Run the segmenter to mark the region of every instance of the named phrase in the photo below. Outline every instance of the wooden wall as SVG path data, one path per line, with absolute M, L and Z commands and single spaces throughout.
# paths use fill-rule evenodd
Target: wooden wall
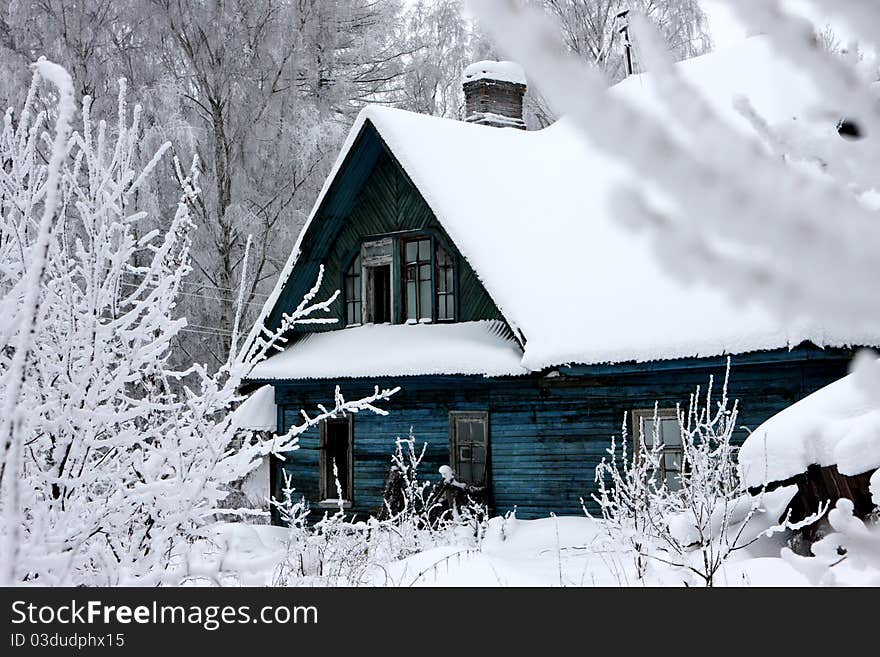
M 447 377 L 429 376 L 394 379 L 274 383 L 283 430 L 296 420 L 300 407 L 311 411 L 317 403 L 332 401 L 334 385 L 339 384 L 348 399 L 371 392 L 373 384 L 403 388 L 386 406 L 392 412 L 386 418 L 362 413 L 354 419 L 355 512 L 368 513 L 378 508 L 395 438 L 408 435 L 411 426 L 418 443 L 429 445 L 421 476 L 433 482 L 438 479 L 437 467 L 448 462 L 448 412 L 454 410 L 487 410 L 490 417 L 490 464 L 494 510 L 500 514 L 516 506 L 520 518 L 581 513 L 580 498 L 589 499 L 594 489 L 594 471 L 614 435 L 619 435 L 625 411 L 653 406 L 655 400 L 663 406 L 685 403 L 697 384 L 704 387 L 712 373 L 720 385 L 724 372 L 724 358 L 680 360 L 638 365 L 601 366 L 563 369 L 561 375 L 496 379 L 468 376 Z M 739 440 L 771 415 L 845 374 L 851 353 L 803 347 L 796 350 L 745 355 L 733 358 L 730 385 L 731 396 L 740 399 Z M 301 439 L 301 449 L 291 455 L 287 465 L 298 491 L 314 502 L 318 493 L 318 433 L 316 429 Z

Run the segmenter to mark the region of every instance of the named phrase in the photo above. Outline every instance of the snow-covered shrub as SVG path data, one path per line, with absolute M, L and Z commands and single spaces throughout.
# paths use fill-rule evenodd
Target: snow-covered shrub
M 653 475 L 660 471 L 663 447 L 662 441 L 656 440 L 649 446 L 644 439 L 643 433 L 630 440 L 626 415 L 622 425 L 620 442 L 613 436 L 607 454 L 596 469 L 595 476 L 598 491 L 591 496 L 599 506 L 606 527 L 615 541 L 622 541 L 630 549 L 634 559 L 637 576 L 641 579 L 646 573 L 646 554 L 651 553 L 653 540 L 652 527 L 661 524 L 665 506 L 663 493 L 664 481 Z M 655 434 L 660 423 L 655 420 Z
M 648 427 L 639 433 L 629 455 L 625 422 L 620 450 L 614 438 L 606 456 L 596 469 L 597 493 L 593 495 L 613 543 L 623 543 L 634 558 L 638 578 L 644 577 L 652 561 L 683 570 L 703 585 L 712 586 L 719 571 L 733 553 L 747 547 L 769 529 L 766 523 L 753 523 L 754 516 L 766 512 L 764 495 L 752 496 L 739 475 L 733 435 L 738 414 L 737 403 L 727 397 L 730 366 L 729 361 L 719 398 L 714 397 L 714 381 L 711 376 L 704 395 L 699 386 L 690 397 L 687 408 L 677 408 L 681 450 L 680 472 L 675 475 L 673 485 L 664 477 L 658 476 L 664 446 L 661 442 L 659 420 L 655 411 L 650 445 L 643 437 Z M 782 531 L 784 524 L 771 531 Z
M 93 122 L 90 99 L 83 99 L 81 132 L 72 132 L 74 105 L 72 80 L 62 68 L 42 59 L 34 66 L 34 82 L 20 112 L 7 111 L 0 136 L 0 296 L 0 400 L 0 584 L 35 582 L 45 585 L 176 584 L 205 570 L 189 553 L 191 546 L 204 540 L 204 526 L 213 521 L 231 485 L 257 466 L 266 454 L 295 451 L 299 435 L 326 417 L 363 410 L 383 412 L 374 405 L 394 393 L 390 389 L 350 403 L 337 391 L 333 407 L 323 407 L 282 436 L 229 449 L 236 432 L 229 410 L 244 375 L 277 344 L 281 333 L 262 335 L 241 359 L 232 359 L 214 375 L 201 363 L 179 372 L 170 365 L 172 339 L 187 323 L 175 314 L 177 294 L 190 266 L 191 207 L 198 194 L 196 164 L 186 174 L 176 165 L 180 197 L 170 218 L 150 215 L 159 204 L 149 197 L 146 184 L 170 143 L 151 154 L 141 153 L 140 108 L 129 111 L 122 83 L 116 123 Z M 283 322 L 282 331 L 301 321 L 329 321 L 311 316 L 326 310 L 331 301 L 314 301 L 315 290 Z M 37 110 L 36 98 L 45 81 L 54 85 L 54 137 L 47 132 L 48 113 Z
M 797 555 L 790 548 L 783 548 L 781 555 L 783 559 L 808 578 L 813 585 L 830 586 L 854 583 L 861 586 L 880 586 L 880 526 L 877 522 L 876 516 L 864 521 L 855 516 L 852 500 L 842 498 L 828 514 L 828 520 L 832 531 L 810 546 L 814 557 L 805 557 Z M 839 566 L 859 574 L 854 582 L 839 575 Z
M 390 464 L 400 472 L 399 489 L 401 496 L 398 504 L 388 504 L 380 515 L 359 520 L 349 514 L 341 507 L 332 512 L 328 511 L 316 522 L 309 521 L 309 508 L 304 498 L 296 496 L 292 478 L 286 472 L 283 490 L 284 499 L 272 503 L 289 530 L 284 542 L 284 554 L 275 569 L 272 580 L 275 585 L 361 585 L 383 579 L 380 575 L 391 563 L 431 549 L 443 546 L 461 546 L 467 548 L 478 547 L 485 535 L 487 524 L 485 506 L 475 504 L 464 505 L 453 515 L 448 513 L 436 518 L 431 517 L 428 491 L 430 483 L 419 478 L 418 470 L 427 448 L 426 442 L 419 450 L 411 430 L 407 438 L 396 438 Z

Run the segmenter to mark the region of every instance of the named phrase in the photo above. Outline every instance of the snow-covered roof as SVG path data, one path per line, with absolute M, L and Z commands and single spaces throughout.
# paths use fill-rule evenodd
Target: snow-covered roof
M 521 364 L 531 370 L 571 363 L 589 364 L 719 355 L 793 346 L 809 340 L 823 347 L 880 343 L 878 336 L 828 330 L 814 323 L 794 319 L 785 323 L 756 305 L 736 303 L 720 291 L 697 280 L 688 285 L 672 277 L 658 262 L 656 250 L 663 247 L 646 235 L 626 229 L 612 212 L 611 198 L 620 184 L 630 181 L 631 173 L 612 155 L 591 147 L 566 118 L 539 132 L 494 128 L 383 107 L 367 107 L 361 112 L 315 206 L 314 216 L 355 139 L 367 122 L 373 125 L 484 285 L 510 326 L 527 340 Z M 753 38 L 740 45 L 679 64 L 684 75 L 730 121 L 757 140 L 757 134 L 734 108 L 735 99 L 744 95 L 770 125 L 797 120 L 817 95 L 808 80 L 779 60 L 763 38 Z M 663 114 L 647 75 L 631 77 L 611 91 L 634 103 Z M 379 357 L 360 354 L 338 370 L 371 374 L 386 370 Z M 266 317 L 278 298 L 300 252 L 307 224 L 261 316 Z M 310 348 L 347 338 L 327 335 L 315 339 Z M 399 327 L 400 336 L 414 327 Z M 331 348 L 324 355 L 336 359 Z
M 875 381 L 865 380 L 855 372 L 819 390 L 775 415 L 761 425 L 747 438 L 739 453 L 739 460 L 745 482 L 750 488 L 785 480 L 806 471 L 810 465 L 828 466 L 836 465 L 842 474 L 855 475 L 864 473 L 880 467 L 880 391 Z
M 264 385 L 256 390 L 247 397 L 233 413 L 232 423 L 236 428 L 257 431 L 277 431 L 277 412 L 273 385 Z
M 502 321 L 493 320 L 452 324 L 368 325 L 342 330 L 308 334 L 280 353 L 258 364 L 248 376 L 252 379 L 323 379 L 343 377 L 436 374 L 476 374 L 492 376 L 520 375 L 527 373 L 521 364 L 522 352 Z
M 472 64 L 466 67 L 463 73 L 462 80 L 464 83 L 484 79 L 511 82 L 517 84 L 526 85 L 527 81 L 525 73 L 521 66 L 515 62 L 505 61 L 484 60 Z

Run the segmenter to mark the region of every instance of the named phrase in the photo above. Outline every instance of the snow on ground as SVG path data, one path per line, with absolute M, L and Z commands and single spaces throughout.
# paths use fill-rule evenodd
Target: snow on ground
M 363 584 L 372 586 L 467 587 L 526 586 L 667 586 L 698 585 L 686 572 L 656 562 L 649 564 L 647 577 L 642 582 L 636 578 L 632 556 L 611 542 L 601 521 L 586 517 L 565 516 L 530 520 L 496 517 L 491 520 L 483 543 L 477 547 L 463 533 L 456 545 L 439 546 L 391 563 L 376 564 Z M 275 568 L 286 558 L 287 529 L 273 526 L 224 523 L 213 527 L 214 546 L 190 561 L 200 565 L 193 568 L 193 573 L 204 572 L 207 579 L 220 568 L 242 573 L 236 583 L 259 586 L 273 584 Z M 808 586 L 808 580 L 778 556 L 780 541 L 772 538 L 762 548 L 740 551 L 722 569 L 715 582 L 715 586 Z M 841 571 L 841 579 L 859 583 L 858 574 Z M 312 579 L 309 584 L 322 583 Z

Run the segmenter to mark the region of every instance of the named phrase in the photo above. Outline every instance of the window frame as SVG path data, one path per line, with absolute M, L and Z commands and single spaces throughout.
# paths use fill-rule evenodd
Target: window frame
M 349 260 L 348 266 L 343 270 L 343 319 L 345 327 L 363 326 L 364 322 L 364 308 L 365 304 L 364 299 L 365 294 L 364 275 L 364 268 L 360 247 Z M 359 293 L 359 299 L 350 299 L 348 293 L 348 281 L 350 278 L 357 279 L 356 283 Z M 348 316 L 349 304 L 356 304 L 360 305 L 358 310 L 360 321 L 356 322 L 348 322 Z M 358 265 L 356 274 L 351 273 L 357 263 Z
M 490 417 L 489 411 L 454 411 L 449 411 L 449 447 L 450 465 L 455 471 L 457 478 L 461 476 L 459 470 L 457 425 L 455 420 L 462 419 L 477 419 L 483 422 L 485 430 L 485 473 L 483 485 L 488 493 L 491 486 L 491 450 Z
M 348 426 L 347 458 L 348 466 L 345 473 L 339 472 L 340 483 L 344 483 L 346 496 L 343 502 L 343 508 L 350 508 L 354 503 L 354 418 L 352 414 L 331 418 L 326 418 L 320 422 L 319 463 L 319 495 L 321 499 L 317 502 L 320 508 L 338 508 L 338 502 L 331 502 L 337 495 L 335 481 L 330 475 L 333 467 L 328 458 L 328 427 L 330 423 L 339 423 L 346 422 Z
M 418 233 L 413 235 L 401 236 L 399 240 L 400 264 L 400 281 L 401 319 L 403 324 L 411 324 L 432 323 L 436 322 L 436 308 L 435 304 L 436 288 L 435 263 L 435 238 L 432 234 Z M 421 260 L 416 246 L 416 260 L 414 266 L 416 270 L 416 289 L 415 298 L 417 307 L 416 312 L 416 317 L 411 320 L 408 316 L 409 312 L 408 289 L 409 284 L 408 273 L 411 264 L 408 260 L 406 251 L 409 243 L 428 242 L 428 260 Z M 420 276 L 422 267 L 428 267 L 430 275 L 429 281 L 430 285 L 429 302 L 431 306 L 428 317 L 422 317 L 421 300 L 421 285 L 424 281 Z
M 674 407 L 663 407 L 637 408 L 631 410 L 631 435 L 634 440 L 641 439 L 641 430 L 643 426 L 649 426 L 652 430 L 656 411 L 657 420 L 674 420 L 678 422 L 678 410 Z M 679 469 L 677 473 L 680 477 L 684 471 L 683 446 L 680 441 L 676 447 L 664 446 L 661 455 L 660 470 L 658 477 L 660 481 L 667 482 L 666 454 L 678 454 Z M 653 435 L 645 435 L 645 443 L 648 448 L 653 447 Z M 635 447 L 632 453 L 636 453 Z M 677 490 L 680 485 L 680 480 L 678 484 Z
M 391 324 L 452 323 L 460 321 L 460 302 L 459 257 L 447 239 L 431 230 L 414 230 L 384 235 L 365 236 L 342 273 L 342 326 L 346 328 L 375 323 L 374 310 L 371 298 L 373 291 L 370 285 L 371 269 L 378 267 L 389 267 L 389 315 Z M 426 315 L 412 319 L 407 318 L 408 308 L 408 268 L 415 266 L 417 315 Z M 428 242 L 428 258 L 408 263 L 406 253 L 408 243 Z M 430 293 L 425 297 L 431 307 L 428 313 L 424 313 L 421 305 L 423 300 L 421 286 L 426 281 L 420 278 L 423 267 L 428 269 Z M 446 271 L 451 271 L 452 279 L 450 287 L 441 291 L 441 272 L 445 286 Z M 447 318 L 439 318 L 441 297 L 446 297 Z M 349 312 L 357 303 L 360 321 L 349 321 Z M 354 298 L 349 289 L 351 279 L 358 288 L 359 298 Z M 440 267 L 440 252 L 446 255 L 447 263 Z M 359 271 L 355 274 L 354 267 L 359 263 Z
M 434 321 L 440 323 L 453 323 L 457 321 L 459 316 L 458 299 L 458 271 L 456 255 L 443 240 L 435 238 L 433 251 L 434 263 L 433 275 L 434 303 Z M 441 249 L 449 260 L 449 268 L 452 273 L 452 283 L 451 288 L 442 293 L 440 292 L 439 277 L 441 267 L 439 256 Z M 450 296 L 452 304 L 452 317 L 440 318 L 440 296 L 445 296 L 448 312 Z

